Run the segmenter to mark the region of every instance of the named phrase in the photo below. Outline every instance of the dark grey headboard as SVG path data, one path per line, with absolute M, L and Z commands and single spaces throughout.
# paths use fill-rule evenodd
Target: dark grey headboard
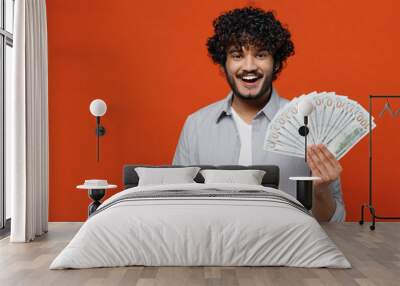
M 278 188 L 279 184 L 279 167 L 274 165 L 254 165 L 250 166 L 230 165 L 222 165 L 218 166 L 206 165 L 195 165 L 203 169 L 216 169 L 229 170 L 252 169 L 262 170 L 266 171 L 262 181 L 262 185 L 268 187 Z M 123 166 L 123 179 L 124 189 L 138 186 L 139 177 L 134 169 L 137 167 L 154 167 L 152 168 L 161 167 L 168 167 L 172 168 L 181 167 L 185 167 L 183 166 L 159 165 L 155 166 L 149 165 L 138 165 L 140 164 L 132 165 L 128 164 Z M 193 179 L 198 183 L 204 183 L 204 179 L 200 173 Z

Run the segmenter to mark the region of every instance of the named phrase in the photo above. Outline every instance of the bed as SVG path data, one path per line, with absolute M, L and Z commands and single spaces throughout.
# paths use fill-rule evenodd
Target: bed
M 200 173 L 196 175 L 193 183 L 178 184 L 138 185 L 139 179 L 136 169 L 140 165 L 125 165 L 123 173 L 124 190 L 107 199 L 99 208 L 84 224 L 75 236 L 50 265 L 50 269 L 109 267 L 136 265 L 153 266 L 276 266 L 350 268 L 350 264 L 343 254 L 330 239 L 310 213 L 293 197 L 279 190 L 279 168 L 275 166 L 199 166 L 202 170 L 207 169 L 265 170 L 260 186 L 232 183 L 204 183 L 204 179 Z

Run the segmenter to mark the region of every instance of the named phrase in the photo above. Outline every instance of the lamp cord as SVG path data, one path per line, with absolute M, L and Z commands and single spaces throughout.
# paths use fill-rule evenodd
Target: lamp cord
M 99 142 L 100 142 L 99 139 L 98 129 L 97 131 L 97 162 L 99 162 L 99 147 L 100 149 Z
M 99 140 L 100 134 L 99 135 L 100 123 L 100 118 L 98 115 L 96 118 L 97 125 L 96 129 L 97 143 L 97 162 L 99 162 L 99 154 L 100 144 L 99 146 L 100 142 Z

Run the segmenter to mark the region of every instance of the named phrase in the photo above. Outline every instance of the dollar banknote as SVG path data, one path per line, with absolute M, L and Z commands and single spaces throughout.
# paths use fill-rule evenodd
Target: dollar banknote
M 299 112 L 299 104 L 305 100 L 313 104 L 313 110 L 308 116 L 308 126 L 307 145 L 318 144 L 324 144 L 336 158 L 338 161 L 346 154 L 364 137 L 376 126 L 374 119 L 359 103 L 342 95 L 338 95 L 334 92 L 313 92 L 296 97 L 279 110 L 268 126 L 264 143 L 264 150 L 292 156 L 301 157 L 305 157 L 305 137 L 301 135 L 299 131 L 300 127 L 304 126 L 304 115 Z

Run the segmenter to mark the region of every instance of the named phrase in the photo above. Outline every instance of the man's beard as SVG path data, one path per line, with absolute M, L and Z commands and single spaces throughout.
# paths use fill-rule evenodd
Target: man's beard
M 248 94 L 244 94 L 240 93 L 233 77 L 235 77 L 225 72 L 228 83 L 230 86 L 234 95 L 235 95 L 242 99 L 247 100 L 255 100 L 270 92 L 270 90 L 272 87 L 272 74 L 268 76 L 266 76 L 263 82 L 262 86 L 260 90 L 257 94 L 252 95 Z

